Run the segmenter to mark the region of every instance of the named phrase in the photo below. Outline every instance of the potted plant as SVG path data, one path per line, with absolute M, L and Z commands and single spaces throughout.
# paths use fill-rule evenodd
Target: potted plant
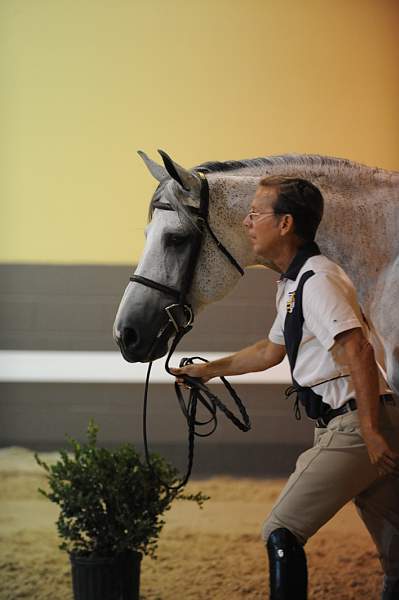
M 38 489 L 40 493 L 60 507 L 60 513 L 56 525 L 62 541 L 59 547 L 69 553 L 72 567 L 72 581 L 75 600 L 139 600 L 140 562 L 144 554 L 156 558 L 157 540 L 164 523 L 161 515 L 170 508 L 173 499 L 184 499 L 196 501 L 200 507 L 208 497 L 200 493 L 188 495 L 179 490 L 169 490 L 165 485 L 172 487 L 178 484 L 177 470 L 158 454 L 151 454 L 152 470 L 143 462 L 132 444 L 126 444 L 114 450 L 110 450 L 97 446 L 98 426 L 90 419 L 87 431 L 88 442 L 81 444 L 67 435 L 72 450 L 70 454 L 62 450 L 58 461 L 50 467 L 35 454 L 36 462 L 46 470 L 49 490 Z

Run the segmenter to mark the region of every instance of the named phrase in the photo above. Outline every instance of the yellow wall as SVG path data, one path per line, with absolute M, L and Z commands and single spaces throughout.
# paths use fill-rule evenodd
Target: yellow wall
M 1 205 L 0 262 L 81 263 L 135 263 L 142 249 L 147 206 L 155 185 L 135 151 L 141 148 L 154 157 L 157 148 L 162 148 L 187 167 L 206 160 L 240 159 L 293 151 L 340 156 L 390 169 L 399 169 L 399 46 L 397 41 L 399 2 L 392 0 L 1 0 L 0 5 L 0 133 L 0 199 Z

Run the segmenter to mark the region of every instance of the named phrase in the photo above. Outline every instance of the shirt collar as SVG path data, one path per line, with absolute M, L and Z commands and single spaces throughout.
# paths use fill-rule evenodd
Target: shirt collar
M 289 266 L 286 272 L 281 274 L 280 280 L 287 278 L 295 281 L 302 267 L 308 259 L 313 256 L 321 254 L 320 250 L 317 244 L 313 242 L 307 242 L 302 246 L 299 249 L 297 253 L 292 261 Z

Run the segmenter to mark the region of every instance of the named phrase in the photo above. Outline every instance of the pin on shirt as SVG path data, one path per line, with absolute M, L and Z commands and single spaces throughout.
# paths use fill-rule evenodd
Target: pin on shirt
M 295 297 L 296 291 L 293 291 L 288 293 L 288 299 L 286 304 L 286 308 L 288 313 L 292 313 L 295 305 Z

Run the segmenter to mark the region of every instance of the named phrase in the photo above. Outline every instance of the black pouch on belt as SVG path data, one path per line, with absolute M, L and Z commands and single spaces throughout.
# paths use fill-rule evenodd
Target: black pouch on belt
M 285 392 L 286 397 L 289 397 L 291 394 L 296 393 L 296 399 L 294 405 L 294 411 L 296 419 L 299 420 L 301 416 L 299 404 L 301 404 L 305 409 L 306 414 L 309 418 L 314 419 L 322 418 L 331 410 L 331 406 L 323 401 L 322 396 L 314 392 L 312 388 L 300 386 L 295 380 L 293 385 L 288 387 Z

